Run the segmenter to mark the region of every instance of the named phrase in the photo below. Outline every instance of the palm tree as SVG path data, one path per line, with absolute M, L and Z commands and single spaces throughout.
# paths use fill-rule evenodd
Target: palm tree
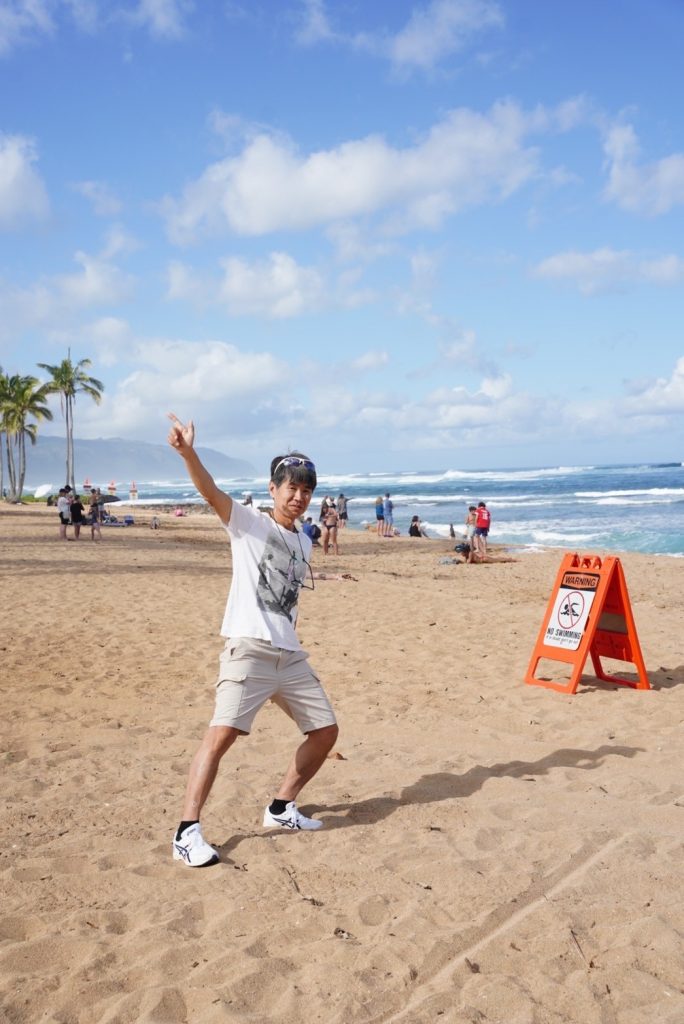
M 91 365 L 91 360 L 83 359 L 76 363 L 72 363 L 69 348 L 67 358 L 57 365 L 39 363 L 38 366 L 48 372 L 52 379 L 46 386 L 47 392 L 60 394 L 62 412 L 65 418 L 67 447 L 66 466 L 66 481 L 75 491 L 75 477 L 73 435 L 73 413 L 75 400 L 78 393 L 88 394 L 98 405 L 101 400 L 104 383 L 90 376 L 85 372 Z
M 4 497 L 4 456 L 3 443 L 5 436 L 4 420 L 7 391 L 7 384 L 8 378 L 0 366 L 0 497 Z
M 25 440 L 27 436 L 35 444 L 37 433 L 37 423 L 28 421 L 52 420 L 52 413 L 47 404 L 48 398 L 47 386 L 41 384 L 37 378 L 30 376 L 13 375 L 4 379 L 2 391 L 1 422 L 5 438 L 10 489 L 9 501 L 21 501 L 26 471 L 26 457 Z

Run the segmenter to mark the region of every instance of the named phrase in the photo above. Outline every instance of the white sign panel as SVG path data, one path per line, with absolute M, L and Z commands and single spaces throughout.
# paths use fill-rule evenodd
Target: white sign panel
M 598 577 L 592 577 L 582 580 L 585 586 L 572 586 L 576 581 L 571 578 L 571 574 L 566 574 L 559 589 L 551 612 L 543 642 L 547 646 L 576 650 L 581 642 L 595 596 Z

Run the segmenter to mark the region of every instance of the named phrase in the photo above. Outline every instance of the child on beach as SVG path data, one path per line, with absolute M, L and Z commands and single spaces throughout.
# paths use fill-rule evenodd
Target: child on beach
M 266 513 L 237 503 L 219 489 L 194 450 L 194 423 L 184 424 L 169 413 L 172 426 L 167 440 L 183 458 L 192 483 L 214 510 L 226 530 L 232 547 L 233 575 L 221 632 L 227 641 L 221 656 L 214 715 L 191 765 L 181 821 L 173 841 L 173 856 L 188 866 L 201 867 L 218 862 L 218 853 L 203 837 L 199 819 L 222 758 L 238 737 L 248 735 L 257 712 L 269 698 L 294 718 L 305 738 L 295 753 L 275 796 L 264 812 L 263 826 L 297 830 L 318 830 L 323 822 L 305 816 L 297 808 L 295 800 L 304 785 L 316 775 L 339 735 L 335 715 L 321 684 L 313 673 L 295 631 L 299 591 L 314 584 L 310 566 L 311 540 L 296 529 L 295 522 L 306 513 L 317 482 L 315 465 L 301 453 L 276 456 L 271 462 L 269 490 L 275 507 Z

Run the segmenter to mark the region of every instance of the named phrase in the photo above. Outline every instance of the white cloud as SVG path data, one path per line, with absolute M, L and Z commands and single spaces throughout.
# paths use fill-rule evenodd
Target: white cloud
M 303 266 L 286 252 L 271 252 L 266 258 L 251 261 L 234 256 L 219 260 L 220 271 L 216 273 L 192 267 L 180 261 L 172 261 L 167 268 L 167 299 L 173 301 L 187 301 L 198 307 L 222 306 L 228 314 L 235 316 L 249 315 L 275 319 L 284 319 L 332 308 L 357 308 L 375 300 L 376 293 L 362 284 L 362 268 L 348 268 L 333 277 L 312 266 Z
M 216 289 L 216 282 L 210 282 L 206 274 L 201 275 L 185 264 L 178 261 L 172 261 L 167 267 L 167 299 L 174 301 L 188 301 L 198 306 L 203 306 L 211 302 Z
M 185 16 L 194 10 L 194 3 L 190 0 L 139 0 L 138 5 L 131 15 L 133 21 L 148 28 L 151 34 L 157 38 L 170 39 L 179 39 L 185 34 Z
M 300 266 L 288 253 L 272 252 L 267 261 L 251 263 L 234 257 L 221 260 L 224 274 L 219 291 L 219 301 L 225 304 L 231 313 L 239 315 L 263 315 L 275 318 L 283 318 L 295 316 L 314 310 L 321 304 L 324 296 L 323 279 L 315 268 Z
M 512 391 L 512 380 L 509 374 L 503 374 L 492 378 L 484 378 L 480 387 L 480 393 L 486 398 L 495 401 L 500 401 L 510 395 Z
M 79 269 L 75 272 L 43 278 L 24 288 L 10 285 L 0 281 L 0 306 L 4 313 L 0 321 L 0 335 L 8 336 L 32 327 L 47 328 L 54 333 L 67 330 L 72 333 L 74 320 L 86 310 L 100 306 L 114 306 L 130 298 L 133 293 L 136 281 L 108 258 L 106 246 L 103 253 L 94 255 L 79 251 L 73 255 Z
M 62 14 L 66 11 L 79 30 L 92 33 L 108 23 L 120 19 L 145 29 L 155 38 L 167 40 L 179 39 L 186 34 L 186 18 L 195 8 L 194 0 L 135 0 L 132 6 L 105 0 L 0 0 L 0 57 L 17 47 L 58 31 Z
M 461 50 L 474 34 L 490 28 L 501 28 L 504 20 L 499 4 L 485 0 L 433 0 L 428 5 L 414 9 L 407 25 L 387 43 L 386 52 L 395 65 L 404 68 L 431 69 L 446 57 Z
M 90 201 L 94 211 L 99 216 L 111 217 L 118 214 L 122 208 L 121 202 L 106 183 L 97 181 L 83 181 L 73 184 L 73 189 Z
M 640 148 L 636 134 L 632 125 L 617 125 L 609 130 L 604 145 L 607 161 L 609 179 L 604 194 L 606 199 L 616 202 L 620 207 L 631 212 L 654 216 L 666 213 L 675 206 L 684 204 L 684 153 L 676 153 L 651 163 L 639 164 Z
M 141 248 L 141 243 L 130 233 L 120 225 L 115 224 L 106 231 L 104 247 L 100 255 L 100 259 L 110 261 L 115 257 L 136 251 Z
M 413 386 L 410 397 L 398 391 L 365 389 L 359 379 L 390 362 L 387 353 L 377 349 L 332 365 L 326 352 L 317 360 L 301 361 L 295 352 L 282 359 L 267 351 L 247 352 L 235 344 L 217 340 L 193 341 L 166 338 L 134 340 L 126 323 L 105 317 L 90 326 L 96 346 L 108 342 L 125 350 L 126 358 L 135 369 L 117 387 L 108 387 L 101 407 L 83 405 L 78 416 L 80 436 L 142 437 L 162 441 L 165 436 L 164 413 L 172 409 L 184 419 L 193 416 L 198 423 L 198 443 L 218 447 L 244 457 L 254 457 L 266 447 L 301 446 L 303 434 L 314 436 L 319 450 L 354 450 L 362 436 L 364 451 L 390 452 L 451 451 L 473 445 L 498 447 L 504 438 L 507 445 L 540 441 L 567 443 L 569 437 L 583 441 L 608 424 L 614 437 L 629 437 L 645 422 L 655 429 L 684 412 L 684 356 L 680 358 L 670 378 L 643 383 L 628 399 L 587 401 L 568 399 L 559 405 L 557 396 L 520 391 L 507 373 L 485 373 L 469 387 L 448 382 L 457 378 L 453 370 L 445 372 L 440 387 L 422 392 Z
M 135 339 L 131 327 L 124 319 L 112 316 L 105 316 L 97 319 L 66 327 L 52 325 L 45 328 L 45 334 L 53 351 L 65 351 L 70 347 L 73 351 L 86 352 L 95 366 L 110 368 L 127 362 L 134 348 Z M 102 378 L 102 372 L 95 375 Z
M 171 238 L 180 243 L 192 241 L 200 232 L 230 231 L 244 235 L 260 235 L 279 230 L 301 230 L 398 208 L 409 221 L 436 226 L 446 215 L 475 204 L 501 199 L 514 192 L 537 173 L 538 156 L 535 149 L 525 148 L 525 136 L 533 127 L 525 113 L 513 102 L 501 102 L 484 115 L 464 108 L 451 111 L 416 144 L 399 150 L 377 135 L 351 141 L 329 150 L 301 155 L 292 143 L 263 134 L 250 141 L 240 154 L 210 165 L 200 178 L 188 185 L 180 199 L 167 198 L 162 206 Z
M 351 222 L 331 224 L 326 233 L 328 238 L 334 246 L 336 258 L 341 262 L 358 262 L 369 263 L 386 255 L 391 251 L 392 245 L 388 241 L 375 239 L 372 230 L 365 230 L 358 224 Z
M 369 351 L 352 360 L 351 365 L 352 369 L 358 371 L 367 371 L 380 369 L 389 364 L 389 354 L 385 351 Z
M 272 418 L 265 415 L 261 425 L 254 413 L 255 408 L 268 408 L 274 396 L 285 394 L 291 386 L 292 369 L 284 362 L 269 352 L 242 352 L 236 346 L 220 341 L 192 341 L 163 338 L 139 341 L 129 356 L 137 368 L 114 388 L 106 391 L 101 405 L 95 409 L 84 405 L 79 414 L 79 434 L 86 437 L 103 436 L 103 424 L 106 424 L 106 436 L 142 437 L 161 442 L 166 437 L 165 412 L 174 411 L 183 419 L 194 417 L 198 422 L 198 444 L 208 445 L 218 440 L 239 437 L 255 428 L 261 434 Z M 284 416 L 284 403 L 278 399 L 274 415 Z
M 53 21 L 49 9 L 51 5 L 47 0 L 5 0 L 0 7 L 0 55 L 10 52 L 15 46 L 25 42 L 38 34 L 50 33 L 54 27 Z
M 501 28 L 504 22 L 501 6 L 493 0 L 432 0 L 414 8 L 407 22 L 398 31 L 380 30 L 357 33 L 347 32 L 333 25 L 327 11 L 325 0 L 301 0 L 301 20 L 295 37 L 301 45 L 314 45 L 332 42 L 385 59 L 398 69 L 430 71 L 447 58 L 463 50 L 474 37 L 488 29 Z
M 117 304 L 132 295 L 133 283 L 132 278 L 106 259 L 83 252 L 76 252 L 74 259 L 81 269 L 76 273 L 57 276 L 54 280 L 55 290 L 55 301 L 59 304 L 71 309 L 75 309 L 98 305 Z
M 98 0 L 64 0 L 65 5 L 70 9 L 73 18 L 77 26 L 83 31 L 93 33 L 98 26 L 100 14 Z
M 42 179 L 33 166 L 37 160 L 37 153 L 34 141 L 21 135 L 7 135 L 0 133 L 0 229 L 13 229 L 30 220 L 43 220 L 49 213 L 49 204 L 46 190 Z
M 303 45 L 311 45 L 332 40 L 338 38 L 331 25 L 326 12 L 324 0 L 301 0 L 303 11 L 302 9 L 301 21 L 296 32 L 296 39 Z
M 461 387 L 453 388 L 445 386 L 409 400 L 400 395 L 378 394 L 360 394 L 352 422 L 363 425 L 374 440 L 384 434 L 383 447 L 397 451 L 440 450 L 463 447 L 469 444 L 485 444 L 500 443 L 503 435 L 508 441 L 527 439 L 538 434 L 547 416 L 554 431 L 559 428 L 558 415 L 546 401 L 514 390 L 509 378 L 497 381 L 484 379 L 475 391 Z M 348 410 L 338 426 L 342 428 L 351 415 Z M 391 436 L 387 438 L 387 428 L 391 427 Z
M 592 252 L 569 251 L 556 254 L 540 262 L 533 270 L 534 276 L 549 280 L 565 281 L 575 284 L 583 294 L 593 294 L 640 284 L 654 284 L 664 286 L 680 285 L 684 280 L 684 259 L 672 254 L 654 258 L 641 258 L 630 251 L 617 251 L 606 247 Z
M 670 378 L 659 378 L 647 384 L 639 391 L 634 393 L 626 402 L 627 408 L 632 416 L 645 417 L 660 415 L 684 415 L 684 355 L 677 360 Z
M 215 304 L 223 306 L 232 316 L 251 315 L 280 319 L 306 314 L 320 308 L 328 298 L 322 275 L 315 268 L 301 266 L 288 253 L 272 252 L 266 259 L 251 262 L 237 257 L 229 257 L 219 261 L 222 273 L 218 280 L 205 272 L 201 273 L 178 261 L 172 262 L 168 268 L 167 298 L 171 300 L 185 300 L 200 306 Z

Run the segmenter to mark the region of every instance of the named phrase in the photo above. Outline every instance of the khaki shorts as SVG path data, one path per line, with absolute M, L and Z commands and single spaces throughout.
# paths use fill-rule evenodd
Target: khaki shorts
M 306 650 L 290 651 L 275 647 L 265 640 L 241 638 L 228 640 L 221 655 L 214 716 L 209 726 L 229 726 L 249 734 L 257 713 L 267 700 L 271 700 L 280 707 L 296 722 L 302 733 L 307 733 L 336 723 L 334 712 L 318 678 L 310 668 Z

